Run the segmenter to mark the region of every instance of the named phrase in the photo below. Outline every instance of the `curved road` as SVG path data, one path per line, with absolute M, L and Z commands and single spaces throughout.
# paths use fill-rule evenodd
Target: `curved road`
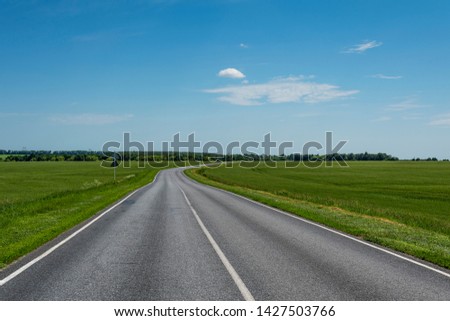
M 253 300 L 450 300 L 450 271 L 436 268 L 382 249 L 226 192 L 196 183 L 184 176 L 181 168 L 161 171 L 154 181 L 105 213 L 67 233 L 4 270 L 0 272 L 0 300 Z

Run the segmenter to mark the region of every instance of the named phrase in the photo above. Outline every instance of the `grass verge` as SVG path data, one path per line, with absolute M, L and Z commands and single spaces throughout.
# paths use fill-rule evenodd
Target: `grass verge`
M 450 200 L 447 193 L 448 185 L 442 183 L 439 177 L 447 179 L 449 167 L 441 167 L 436 170 L 428 167 L 438 165 L 421 165 L 427 176 L 431 176 L 429 186 L 417 173 L 417 168 L 409 163 L 383 164 L 350 164 L 350 170 L 331 169 L 331 171 L 301 168 L 291 169 L 273 169 L 262 166 L 255 168 L 197 168 L 184 171 L 188 176 L 202 183 L 223 189 L 336 229 L 366 240 L 428 261 L 450 269 L 450 239 L 448 231 L 449 221 L 447 211 Z M 378 177 L 377 182 L 370 182 L 370 175 Z M 411 190 L 422 190 L 414 195 Z
M 58 236 L 65 231 L 82 222 L 132 191 L 151 182 L 160 169 L 152 167 L 139 168 L 136 163 L 132 163 L 130 168 L 117 168 L 117 181 L 113 182 L 112 168 L 102 168 L 99 162 L 44 162 L 12 163 L 0 163 L 0 269 L 5 267 L 10 263 Z

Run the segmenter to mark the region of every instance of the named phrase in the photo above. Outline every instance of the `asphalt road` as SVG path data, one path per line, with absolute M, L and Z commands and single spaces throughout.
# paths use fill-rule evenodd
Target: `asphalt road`
M 0 300 L 253 300 L 450 300 L 450 271 L 429 266 L 417 261 L 406 259 L 359 241 L 242 198 L 192 181 L 183 175 L 181 168 L 161 171 L 154 183 L 138 191 L 124 201 L 96 219 L 68 240 L 75 230 L 69 232 L 16 263 L 0 273 Z

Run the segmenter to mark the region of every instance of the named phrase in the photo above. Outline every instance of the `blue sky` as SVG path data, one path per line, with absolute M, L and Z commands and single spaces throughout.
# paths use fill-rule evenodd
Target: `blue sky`
M 0 149 L 100 149 L 105 141 L 121 139 L 123 132 L 130 132 L 132 140 L 160 142 L 170 140 L 178 131 L 182 138 L 193 132 L 201 142 L 214 140 L 225 144 L 232 141 L 261 141 L 268 131 L 276 141 L 294 141 L 295 151 L 301 151 L 302 145 L 310 140 L 325 141 L 325 131 L 333 131 L 335 140 L 348 140 L 344 152 L 385 152 L 404 158 L 436 156 L 450 159 L 450 1 L 337 1 L 192 0 L 104 1 L 0 1 Z

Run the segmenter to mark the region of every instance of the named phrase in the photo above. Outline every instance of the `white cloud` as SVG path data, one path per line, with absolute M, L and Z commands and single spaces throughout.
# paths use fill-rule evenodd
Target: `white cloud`
M 114 124 L 119 122 L 126 121 L 134 116 L 130 114 L 119 115 L 107 114 L 97 114 L 85 113 L 83 114 L 73 114 L 55 115 L 50 117 L 50 120 L 54 122 L 66 125 L 103 125 Z
M 323 115 L 322 113 L 312 112 L 307 112 L 303 113 L 299 113 L 294 115 L 295 117 L 302 118 L 306 118 L 322 116 Z
M 384 116 L 371 120 L 374 122 L 386 122 L 392 120 L 392 118 L 388 116 Z
M 145 33 L 140 30 L 135 30 L 127 28 L 114 28 L 116 29 L 105 30 L 101 30 L 89 33 L 76 35 L 71 38 L 73 42 L 81 43 L 85 43 L 103 41 L 114 41 L 121 40 L 143 36 Z
M 378 47 L 382 45 L 383 44 L 382 42 L 374 41 L 366 41 L 359 44 L 357 44 L 351 47 L 344 51 L 344 53 L 362 53 L 370 49 Z
M 315 78 L 315 75 L 288 75 L 290 76 L 281 77 L 277 77 L 273 78 L 273 81 L 300 81 L 311 80 Z
M 40 115 L 36 113 L 14 112 L 0 112 L 0 118 L 15 117 L 20 117 L 18 118 L 27 117 L 36 117 Z
M 304 82 L 301 77 L 290 77 L 286 78 L 280 78 L 261 84 L 243 85 L 204 90 L 208 93 L 220 94 L 219 100 L 238 105 L 260 105 L 264 103 L 288 103 L 292 102 L 315 103 L 334 100 L 356 94 L 358 90 L 350 90 L 346 91 L 340 90 L 338 86 L 309 82 Z
M 245 49 L 250 47 L 248 45 L 244 43 L 240 43 L 239 47 L 240 45 L 240 49 L 241 48 Z
M 75 42 L 92 42 L 100 40 L 105 38 L 107 36 L 103 33 L 99 32 L 98 33 L 94 33 L 79 35 L 74 36 L 72 39 Z
M 423 114 L 419 113 L 412 113 L 402 116 L 402 119 L 405 120 L 416 120 L 423 119 Z
M 403 78 L 403 76 L 392 76 L 381 74 L 370 75 L 371 78 L 386 79 L 392 80 L 399 79 Z
M 445 115 L 440 115 L 440 116 L 430 122 L 429 121 L 429 125 L 436 126 L 450 126 L 450 114 L 443 114 Z
M 427 106 L 417 103 L 417 98 L 409 98 L 397 103 L 389 105 L 387 109 L 393 111 L 404 111 L 413 109 L 417 109 L 422 108 Z
M 220 71 L 219 70 L 218 76 L 221 77 L 226 78 L 241 79 L 246 77 L 242 72 L 234 68 L 227 68 Z

